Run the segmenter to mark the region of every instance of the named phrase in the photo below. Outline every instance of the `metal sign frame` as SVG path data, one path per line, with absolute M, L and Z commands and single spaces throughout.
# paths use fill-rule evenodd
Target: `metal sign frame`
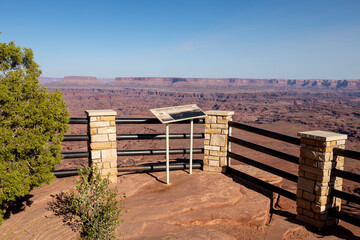
M 186 120 L 190 120 L 190 174 L 192 174 L 193 146 L 193 119 L 203 118 L 206 117 L 206 113 L 205 113 L 195 104 L 191 105 L 187 105 L 170 107 L 154 109 L 150 110 L 161 122 L 166 125 L 166 183 L 170 185 L 169 172 L 169 124 L 172 123 Z

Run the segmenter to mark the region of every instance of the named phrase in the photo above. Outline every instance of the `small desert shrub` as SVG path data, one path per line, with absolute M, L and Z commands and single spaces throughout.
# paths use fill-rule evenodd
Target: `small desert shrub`
M 109 239 L 114 238 L 115 228 L 123 222 L 118 218 L 125 212 L 124 203 L 125 194 L 118 200 L 116 200 L 117 192 L 117 188 L 111 189 L 109 187 L 110 182 L 109 178 L 102 178 L 96 167 L 92 170 L 90 167 L 83 170 L 79 169 L 80 179 L 76 183 L 76 190 L 73 189 L 62 198 L 67 200 L 62 202 L 62 213 L 70 213 L 71 215 L 63 219 L 75 229 L 80 231 L 81 238 L 86 239 Z

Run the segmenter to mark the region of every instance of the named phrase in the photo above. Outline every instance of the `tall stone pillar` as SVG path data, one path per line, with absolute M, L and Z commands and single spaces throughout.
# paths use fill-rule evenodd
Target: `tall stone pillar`
M 95 164 L 97 165 L 102 177 L 105 177 L 109 175 L 110 182 L 117 183 L 117 154 L 116 133 L 116 129 L 115 120 L 116 112 L 112 110 L 88 110 L 86 111 L 89 121 L 89 129 L 90 141 L 89 145 L 90 153 L 89 165 L 93 166 Z
M 220 172 L 225 172 L 228 164 L 228 159 L 227 155 L 228 147 L 228 137 L 229 131 L 228 122 L 231 120 L 234 113 L 233 111 L 206 111 L 207 116 L 205 118 L 205 130 L 204 153 L 203 171 Z
M 299 132 L 298 134 L 301 138 L 300 158 L 299 167 L 299 173 L 297 189 L 297 219 L 314 226 L 319 230 L 323 230 L 331 226 L 338 224 L 338 219 L 333 218 L 328 216 L 328 208 L 335 208 L 340 212 L 341 204 L 341 199 L 329 196 L 332 189 L 342 190 L 342 178 L 335 177 L 331 177 L 331 170 L 334 168 L 343 170 L 344 162 L 344 157 L 333 155 L 333 147 L 345 148 L 345 142 L 347 135 L 333 133 L 322 131 Z

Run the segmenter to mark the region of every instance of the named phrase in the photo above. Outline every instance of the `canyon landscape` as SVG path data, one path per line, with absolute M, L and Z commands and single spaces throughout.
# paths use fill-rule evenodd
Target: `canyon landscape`
M 55 87 L 59 87 L 67 104 L 71 117 L 86 117 L 85 110 L 102 109 L 111 109 L 117 111 L 117 118 L 139 118 L 154 117 L 149 110 L 155 108 L 191 104 L 196 104 L 204 110 L 225 110 L 234 111 L 233 121 L 242 123 L 296 137 L 298 132 L 313 130 L 322 130 L 345 134 L 349 137 L 345 148 L 352 150 L 358 150 L 360 143 L 360 80 L 305 80 L 257 79 L 202 79 L 170 78 L 117 78 L 113 81 L 101 81 L 93 77 L 80 77 L 73 76 L 49 83 L 44 77 L 39 80 L 51 90 Z M 234 129 L 234 136 L 298 156 L 298 148 L 257 135 Z M 135 141 L 118 141 L 118 149 L 165 149 L 165 143 L 161 140 L 139 140 Z M 143 133 L 165 133 L 164 126 L 156 124 L 154 125 L 131 125 L 117 126 L 118 134 Z M 297 174 L 297 168 L 293 164 L 256 152 L 257 159 L 270 164 L 275 164 L 281 169 Z M 132 158 L 118 158 L 119 165 L 137 165 L 150 162 L 164 161 L 163 156 L 139 156 Z M 64 142 L 64 152 L 86 151 L 87 147 L 86 142 Z M 65 160 L 57 169 L 73 168 L 87 163 L 86 159 L 78 160 Z M 345 170 L 360 174 L 360 166 L 355 160 L 346 159 Z M 79 125 L 72 125 L 69 134 L 75 134 L 86 135 L 87 127 Z M 345 190 L 354 193 L 359 193 L 360 185 L 349 181 L 345 181 Z M 184 133 L 189 131 L 188 126 L 176 125 L 171 131 Z M 234 146 L 235 150 L 239 149 L 243 154 L 251 156 L 254 152 L 245 148 Z M 183 140 L 174 140 L 177 147 L 188 147 L 188 142 Z M 195 147 L 202 147 L 202 140 L 195 140 Z M 195 132 L 202 132 L 203 127 L 195 125 Z M 174 159 L 186 157 L 184 156 L 174 156 Z
M 85 110 L 110 109 L 117 111 L 117 118 L 154 118 L 149 109 L 190 104 L 196 104 L 203 110 L 223 110 L 234 111 L 233 121 L 296 137 L 298 132 L 313 130 L 323 130 L 346 134 L 348 138 L 346 145 L 347 149 L 358 151 L 360 144 L 360 80 L 337 80 L 237 79 L 153 78 L 116 78 L 99 79 L 92 77 L 69 76 L 63 79 L 55 78 L 39 78 L 40 82 L 53 92 L 57 87 L 62 93 L 71 117 L 82 118 L 86 117 Z M 269 200 L 268 194 L 249 190 L 257 187 L 236 178 L 222 178 L 221 176 L 196 170 L 193 176 L 184 175 L 182 171 L 171 172 L 174 188 L 168 189 L 163 185 L 164 172 L 141 174 L 121 173 L 118 177 L 120 183 L 120 190 L 127 193 L 130 212 L 125 218 L 124 225 L 117 232 L 126 239 L 158 239 L 166 235 L 185 239 L 191 234 L 198 239 L 212 238 L 217 239 L 357 239 L 360 235 L 360 229 L 345 222 L 341 222 L 340 226 L 326 235 L 312 232 L 290 219 L 296 212 L 296 203 L 281 196 L 274 202 Z M 71 239 L 77 236 L 63 225 L 57 216 L 52 215 L 39 204 L 34 204 L 19 215 L 18 220 L 7 221 L 2 227 L 6 236 L 18 237 L 10 233 L 20 226 L 21 220 L 40 213 L 45 216 L 49 224 L 41 232 L 50 239 L 57 238 L 62 234 Z M 241 130 L 233 129 L 232 136 L 299 157 L 299 147 Z M 299 170 L 297 165 L 234 144 L 231 151 L 297 175 Z M 65 191 L 72 185 L 72 178 L 56 179 L 51 185 L 36 189 L 32 193 L 34 202 L 38 199 L 44 206 L 51 198 L 49 192 Z M 117 134 L 144 134 L 165 133 L 165 127 L 161 124 L 117 124 Z M 116 142 L 119 150 L 165 149 L 165 140 L 124 140 Z M 165 156 L 147 156 L 118 157 L 118 166 L 136 166 L 149 163 L 156 164 L 165 162 Z M 254 175 L 275 182 L 290 192 L 296 193 L 296 184 L 287 180 L 271 176 L 260 171 Z M 54 170 L 74 169 L 88 165 L 88 159 L 65 159 Z M 63 142 L 63 152 L 87 152 L 87 142 Z M 36 236 L 36 228 L 44 225 L 42 217 L 29 220 L 35 228 L 22 231 L 23 236 Z M 342 190 L 360 196 L 360 184 L 345 180 Z M 360 216 L 360 205 L 343 201 L 343 211 L 356 216 Z M 360 174 L 360 165 L 358 161 L 345 158 L 345 170 Z M 87 125 L 72 124 L 68 135 L 87 135 Z M 173 124 L 170 128 L 171 133 L 190 133 L 188 124 Z M 171 139 L 170 148 L 189 148 L 188 140 Z M 188 154 L 170 155 L 170 162 L 188 162 Z M 204 139 L 194 139 L 194 148 L 204 147 Z M 246 165 L 233 159 L 230 164 L 246 170 Z M 194 133 L 204 133 L 203 124 L 195 124 Z M 194 161 L 202 161 L 203 154 L 194 154 Z M 215 216 L 221 211 L 220 222 Z M 210 188 L 203 188 L 206 183 L 210 184 Z M 158 203 L 162 205 L 161 209 L 155 207 Z M 189 210 L 185 203 L 191 203 Z M 174 187 L 179 185 L 183 191 Z M 204 196 L 199 200 L 198 195 Z M 270 211 L 271 205 L 275 207 Z

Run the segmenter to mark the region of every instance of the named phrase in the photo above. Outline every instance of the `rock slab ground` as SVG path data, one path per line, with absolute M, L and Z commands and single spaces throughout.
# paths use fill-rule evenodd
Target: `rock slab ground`
M 115 233 L 122 239 L 297 239 L 303 239 L 316 239 L 317 235 L 312 234 L 296 222 L 292 222 L 281 216 L 273 217 L 273 222 L 268 225 L 271 200 L 266 195 L 250 189 L 233 180 L 233 178 L 219 173 L 211 173 L 197 170 L 191 175 L 184 171 L 174 171 L 170 173 L 171 186 L 164 184 L 167 173 L 163 172 L 119 175 L 117 185 L 119 193 L 126 193 L 126 208 L 130 211 L 121 218 L 125 220 Z M 75 177 L 56 179 L 50 184 L 33 190 L 28 201 L 29 206 L 25 206 L 22 210 L 10 216 L 0 227 L 0 239 L 77 239 L 79 235 L 62 222 L 62 218 L 54 215 L 47 204 L 55 199 L 52 197 L 61 192 L 65 192 L 74 186 Z M 325 239 L 344 239 L 333 236 L 329 237 L 324 236 Z

